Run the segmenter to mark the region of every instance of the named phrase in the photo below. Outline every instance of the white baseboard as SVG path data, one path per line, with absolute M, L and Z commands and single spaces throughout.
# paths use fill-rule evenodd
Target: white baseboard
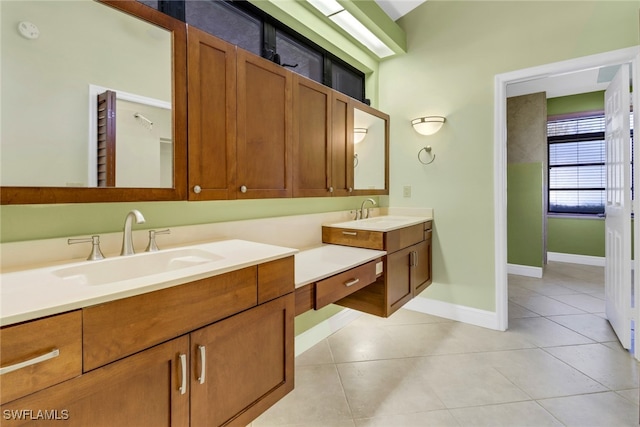
M 497 313 L 465 306 L 458 305 L 421 297 L 416 297 L 403 306 L 404 308 L 423 313 L 437 316 L 495 330 L 500 330 L 498 323 Z
M 295 337 L 295 356 L 298 356 L 315 345 L 358 318 L 362 315 L 362 313 L 351 309 L 344 309 L 331 317 L 323 321 Z
M 543 272 L 542 267 L 537 267 L 522 265 L 511 264 L 507 264 L 507 273 L 510 274 L 531 277 L 538 278 L 542 278 Z
M 584 255 L 571 254 L 551 252 L 547 252 L 547 257 L 548 261 L 552 261 L 578 264 L 598 266 L 605 266 L 605 257 L 590 256 Z

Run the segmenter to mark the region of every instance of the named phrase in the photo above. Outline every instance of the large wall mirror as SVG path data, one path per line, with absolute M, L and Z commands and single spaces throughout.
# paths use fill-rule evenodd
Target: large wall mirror
M 388 194 L 388 154 L 389 116 L 363 104 L 356 104 L 354 109 L 354 194 Z
M 100 1 L 87 0 L 63 1 L 22 1 L 0 2 L 1 40 L 0 178 L 2 203 L 36 203 L 159 200 L 184 199 L 186 190 L 186 28 L 184 24 L 134 0 Z

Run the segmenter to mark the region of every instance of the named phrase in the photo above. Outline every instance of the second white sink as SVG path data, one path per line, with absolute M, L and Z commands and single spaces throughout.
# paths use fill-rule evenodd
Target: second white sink
M 358 220 L 354 220 L 340 223 L 330 224 L 327 226 L 342 228 L 346 228 L 360 230 L 364 230 L 385 232 L 421 223 L 429 220 L 432 218 L 409 216 L 381 216 Z

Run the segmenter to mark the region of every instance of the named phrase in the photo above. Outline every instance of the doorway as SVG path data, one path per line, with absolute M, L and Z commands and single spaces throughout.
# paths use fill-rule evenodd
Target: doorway
M 495 76 L 494 106 L 494 215 L 495 249 L 496 298 L 495 303 L 498 328 L 505 331 L 508 327 L 507 254 L 507 234 L 506 225 L 507 221 L 506 170 L 507 160 L 506 109 L 507 85 L 525 82 L 573 73 L 577 71 L 616 65 L 624 63 L 633 63 L 634 78 L 638 78 L 638 65 L 636 57 L 640 54 L 640 46 L 628 48 L 526 69 L 519 70 Z M 638 292 L 635 292 L 635 316 L 636 320 L 639 309 Z M 633 95 L 633 103 L 640 106 L 640 97 L 637 90 Z M 634 202 L 634 210 L 640 211 L 640 201 L 638 197 Z M 639 280 L 636 274 L 634 285 L 637 289 Z M 640 352 L 636 345 L 636 358 L 640 359 Z M 640 262 L 637 258 L 634 262 L 636 268 L 640 266 Z M 635 242 L 640 235 L 636 226 Z M 639 333 L 636 329 L 636 342 L 638 342 Z M 636 114 L 634 123 L 638 124 L 638 115 Z M 634 176 L 634 184 L 639 181 L 638 177 Z M 639 156 L 636 149 L 635 157 L 637 161 Z

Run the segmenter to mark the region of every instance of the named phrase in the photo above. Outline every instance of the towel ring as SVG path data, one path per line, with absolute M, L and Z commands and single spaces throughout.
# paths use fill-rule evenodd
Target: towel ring
M 423 164 L 427 165 L 433 163 L 433 162 L 435 159 L 435 154 L 431 154 L 432 148 L 431 146 L 427 146 L 423 148 L 418 152 L 418 160 Z M 420 156 L 423 151 L 424 151 L 429 155 L 431 156 L 431 160 L 427 162 L 422 161 L 421 157 Z
M 356 153 L 354 153 L 354 168 L 358 166 L 359 162 L 358 154 Z

